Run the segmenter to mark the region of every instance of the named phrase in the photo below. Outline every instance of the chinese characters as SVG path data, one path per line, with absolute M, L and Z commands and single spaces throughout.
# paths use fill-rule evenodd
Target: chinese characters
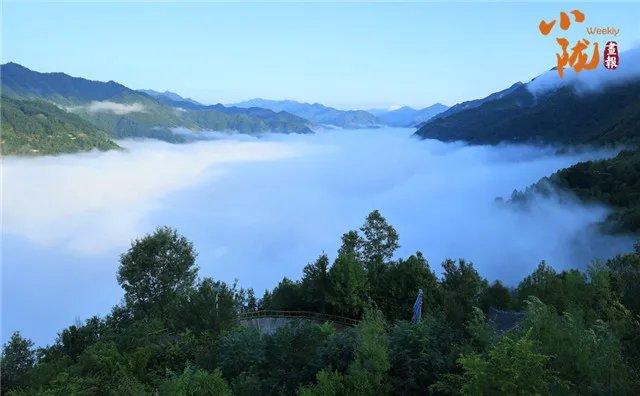
M 572 46 L 569 53 L 569 40 L 563 37 L 557 37 L 556 41 L 561 48 L 561 52 L 556 54 L 558 76 L 563 77 L 565 67 L 573 67 L 575 72 L 579 72 L 583 70 L 591 70 L 596 68 L 600 60 L 598 42 L 593 43 L 593 49 L 591 59 L 585 52 L 589 49 L 590 42 L 585 39 L 578 40 L 576 44 Z M 571 25 L 571 19 L 569 15 L 570 13 L 576 23 L 582 23 L 585 19 L 585 14 L 576 9 L 571 11 L 569 14 L 564 11 L 560 13 L 560 29 L 565 31 L 569 29 Z M 546 22 L 545 20 L 541 20 L 538 27 L 541 34 L 545 36 L 550 34 L 556 23 L 555 19 L 550 22 Z
M 616 41 L 610 41 L 606 43 L 604 50 L 604 67 L 609 70 L 616 69 L 619 65 L 619 59 L 618 46 Z

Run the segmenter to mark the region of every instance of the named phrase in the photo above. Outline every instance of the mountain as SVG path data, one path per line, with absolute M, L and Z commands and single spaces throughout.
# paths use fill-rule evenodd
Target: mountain
M 415 109 L 408 106 L 404 106 L 394 110 L 379 110 L 375 111 L 375 114 L 380 121 L 385 124 L 390 126 L 407 127 L 414 126 L 424 122 L 447 110 L 448 106 L 438 103 L 422 109 Z
M 553 69 L 526 84 L 517 83 L 506 89 L 482 99 L 459 104 L 433 118 L 420 127 L 415 135 L 447 141 L 460 140 L 475 144 L 495 144 L 501 142 L 579 144 L 637 144 L 640 140 L 640 51 L 630 51 L 621 54 L 626 66 L 614 71 L 600 70 L 566 74 L 562 80 Z
M 247 108 L 256 107 L 269 109 L 276 112 L 285 111 L 306 119 L 316 124 L 325 125 L 336 126 L 344 128 L 367 128 L 378 127 L 380 124 L 379 120 L 373 115 L 363 110 L 340 110 L 322 105 L 318 103 L 311 104 L 288 100 L 283 100 L 279 101 L 256 98 L 250 100 L 234 104 L 232 106 L 243 108 Z
M 239 123 L 247 117 L 254 117 L 261 120 L 268 125 L 258 125 L 258 127 L 267 128 L 287 133 L 306 133 L 311 132 L 308 127 L 310 122 L 305 119 L 284 111 L 273 111 L 265 108 L 255 107 L 245 108 L 229 106 L 225 106 L 221 104 L 209 105 L 205 105 L 190 99 L 185 99 L 177 94 L 166 91 L 157 95 L 156 98 L 159 102 L 180 111 L 191 110 L 183 115 L 197 124 L 215 125 L 216 121 L 211 119 L 211 116 L 220 113 L 236 118 Z
M 39 99 L 51 102 L 76 114 L 108 132 L 115 138 L 136 137 L 151 137 L 173 142 L 185 141 L 185 137 L 171 132 L 175 128 L 183 128 L 195 131 L 205 130 L 234 131 L 246 133 L 274 132 L 287 133 L 311 133 L 306 121 L 296 117 L 287 118 L 276 114 L 245 111 L 227 111 L 222 107 L 210 107 L 187 101 L 175 102 L 164 96 L 156 98 L 149 94 L 136 91 L 112 81 L 107 82 L 95 81 L 70 76 L 63 73 L 40 73 L 14 63 L 8 63 L 1 66 L 2 84 L 3 94 L 20 99 Z M 175 106 L 175 103 L 189 103 L 195 107 Z
M 616 157 L 602 160 L 581 162 L 562 170 L 542 179 L 522 192 L 515 192 L 511 201 L 520 202 L 527 202 L 532 193 L 547 195 L 558 189 L 571 191 L 580 199 L 586 202 L 596 202 L 605 204 L 612 207 L 612 212 L 604 223 L 605 230 L 609 232 L 640 232 L 640 149 L 621 151 Z
M 150 89 L 139 89 L 138 91 L 146 94 L 155 98 L 166 98 L 173 101 L 180 102 L 189 102 L 193 104 L 200 105 L 200 103 L 190 98 L 185 98 L 181 96 L 176 93 L 169 91 L 160 92 Z
M 3 155 L 44 155 L 75 152 L 96 149 L 100 150 L 119 149 L 118 145 L 111 140 L 108 133 L 76 115 L 59 108 L 50 103 L 39 100 L 17 100 L 2 96 L 0 109 L 2 121 L 0 125 L 2 138 L 0 144 Z

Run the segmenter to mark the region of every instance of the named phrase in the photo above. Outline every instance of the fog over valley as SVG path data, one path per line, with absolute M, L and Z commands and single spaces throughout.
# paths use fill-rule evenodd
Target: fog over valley
M 631 249 L 633 237 L 602 235 L 595 225 L 606 217 L 609 209 L 551 197 L 537 197 L 527 211 L 494 202 L 496 197 L 509 197 L 514 189 L 521 190 L 557 170 L 587 159 L 610 157 L 616 152 L 602 151 L 557 153 L 555 148 L 518 145 L 476 146 L 412 138 L 413 129 L 382 128 L 371 130 L 329 130 L 310 135 L 267 135 L 260 137 L 212 134 L 213 139 L 178 145 L 151 140 L 117 141 L 127 150 L 32 158 L 4 158 L 3 232 L 4 295 L 2 336 L 17 328 L 39 344 L 51 342 L 56 331 L 70 324 L 69 318 L 105 314 L 122 295 L 115 278 L 119 255 L 126 250 L 132 240 L 164 224 L 175 228 L 193 242 L 199 254 L 200 274 L 254 288 L 259 296 L 285 276 L 298 279 L 303 266 L 325 251 L 333 259 L 343 233 L 359 227 L 370 210 L 379 209 L 400 234 L 399 257 L 421 250 L 437 273 L 444 258 L 465 258 L 473 262 L 483 275 L 514 285 L 543 259 L 558 269 L 586 266 L 593 260 Z
M 7 2 L 3 3 L 0 97 L 1 224 L 0 395 L 297 395 L 301 396 L 478 395 L 640 395 L 640 5 L 466 2 L 200 2 L 189 4 L 147 0 L 133 7 L 124 2 Z

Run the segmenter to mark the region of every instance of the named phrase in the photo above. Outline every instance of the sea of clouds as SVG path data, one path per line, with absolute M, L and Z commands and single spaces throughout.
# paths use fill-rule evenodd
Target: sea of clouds
M 115 280 L 119 254 L 126 250 L 131 240 L 161 225 L 173 226 L 195 243 L 201 274 L 255 288 L 259 295 L 284 277 L 299 278 L 303 266 L 324 251 L 334 258 L 342 233 L 360 226 L 368 212 L 378 208 L 400 234 L 399 257 L 421 250 L 437 272 L 444 258 L 465 258 L 473 261 L 484 276 L 513 285 L 544 259 L 557 268 L 584 267 L 597 258 L 604 258 L 631 249 L 632 237 L 601 235 L 594 225 L 606 217 L 608 208 L 549 198 L 537 198 L 526 212 L 495 203 L 495 197 L 508 197 L 514 189 L 522 189 L 544 176 L 581 160 L 610 156 L 612 152 L 572 152 L 560 154 L 552 147 L 512 146 L 476 146 L 415 139 L 407 129 L 387 128 L 376 130 L 332 130 L 310 135 L 268 135 L 260 138 L 211 134 L 212 139 L 181 145 L 152 141 L 123 141 L 126 151 L 33 158 L 8 158 L 4 159 L 3 224 L 3 337 L 17 328 L 40 343 L 51 341 L 56 332 L 75 319 L 104 313 L 122 297 Z

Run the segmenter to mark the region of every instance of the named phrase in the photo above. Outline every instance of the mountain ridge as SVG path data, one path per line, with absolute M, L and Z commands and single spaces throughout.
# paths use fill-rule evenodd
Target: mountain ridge
M 340 110 L 318 103 L 308 103 L 291 100 L 274 100 L 258 98 L 254 98 L 246 101 L 230 104 L 230 106 L 244 108 L 258 107 L 262 108 L 266 108 L 276 112 L 285 111 L 308 120 L 316 124 L 330 126 L 336 126 L 344 128 L 374 128 L 380 126 L 380 121 L 373 115 L 363 110 Z
M 610 86 L 602 90 L 586 93 L 577 91 L 570 84 L 542 94 L 533 94 L 525 84 L 515 84 L 506 90 L 495 93 L 501 95 L 463 103 L 457 108 L 455 106 L 423 124 L 416 132 L 417 137 L 432 138 L 445 141 L 462 140 L 472 144 L 495 144 L 503 142 L 520 143 L 583 145 L 595 145 L 636 144 L 640 142 L 640 79 L 624 85 Z
M 519 143 L 575 145 L 637 145 L 640 141 L 640 47 L 621 53 L 622 62 L 617 70 L 612 71 L 601 68 L 591 71 L 575 72 L 568 69 L 562 79 L 553 68 L 541 74 L 527 83 L 518 82 L 503 90 L 491 94 L 483 98 L 460 103 L 441 113 L 425 123 L 416 131 L 416 136 L 447 141 L 461 140 L 473 144 L 495 144 L 503 142 Z
M 435 104 L 419 109 L 408 106 L 403 106 L 393 110 L 370 110 L 369 112 L 376 115 L 379 120 L 389 126 L 408 127 L 412 127 L 425 122 L 449 109 L 449 107 L 440 103 L 435 103 Z
M 59 108 L 51 103 L 40 100 L 18 100 L 2 96 L 0 100 L 1 106 L 1 134 L 0 147 L 3 155 L 47 155 L 63 153 L 71 153 L 95 149 L 103 151 L 121 148 L 110 139 L 108 133 L 76 115 Z
M 42 73 L 34 71 L 16 63 L 11 62 L 0 66 L 2 77 L 2 90 L 5 95 L 18 99 L 38 99 L 47 101 L 67 109 L 110 133 L 115 138 L 141 137 L 154 138 L 171 142 L 185 142 L 184 136 L 173 133 L 173 128 L 185 128 L 197 132 L 202 130 L 233 131 L 252 134 L 265 132 L 288 133 L 312 133 L 307 122 L 297 117 L 252 111 L 227 111 L 223 108 L 200 107 L 188 109 L 176 107 L 169 103 L 161 101 L 146 93 L 134 90 L 113 81 L 106 82 L 83 79 L 58 72 L 52 73 Z

